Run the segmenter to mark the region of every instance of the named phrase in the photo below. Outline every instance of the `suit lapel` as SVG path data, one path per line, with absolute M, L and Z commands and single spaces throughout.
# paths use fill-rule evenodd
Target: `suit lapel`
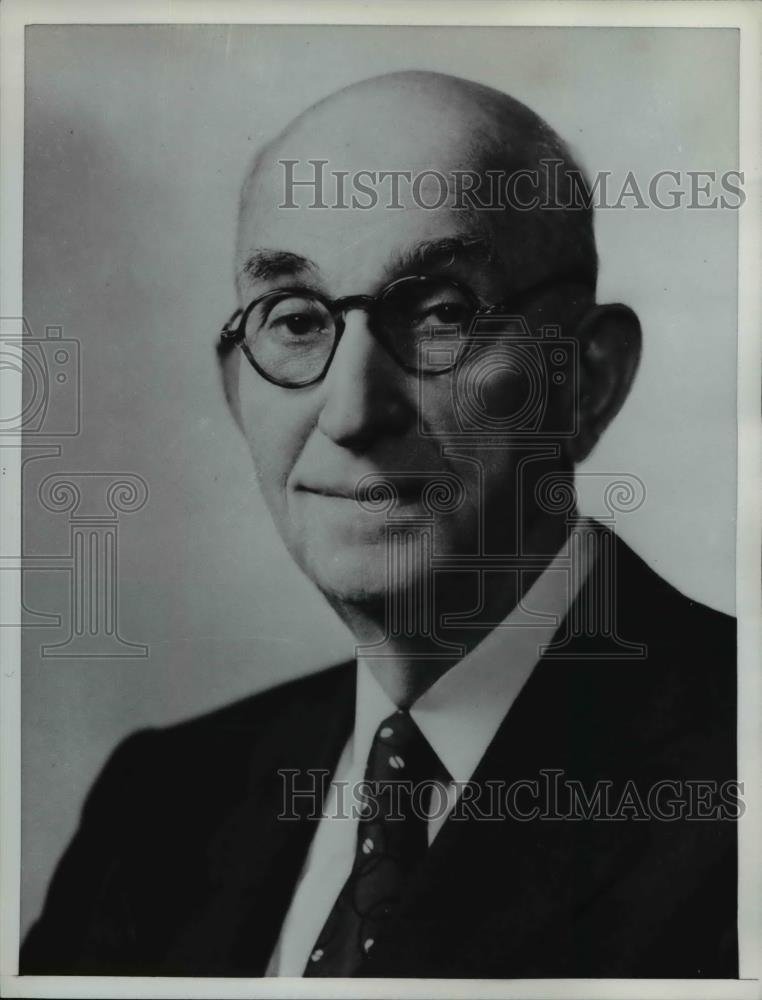
M 647 841 L 642 824 L 562 819 L 568 808 L 565 779 L 577 780 L 589 795 L 599 779 L 621 782 L 633 774 L 633 766 L 612 735 L 616 733 L 615 719 L 622 664 L 605 658 L 605 637 L 594 650 L 589 636 L 565 642 L 566 659 L 543 658 L 518 696 L 473 775 L 471 784 L 483 796 L 469 808 L 465 800 L 448 817 L 405 895 L 398 920 L 387 937 L 374 944 L 364 976 L 496 977 L 565 974 L 581 956 L 582 942 L 575 940 L 572 916 L 639 857 Z M 599 583 L 591 576 L 577 598 L 579 614 Z M 513 786 L 513 817 L 506 817 L 506 793 Z M 541 815 L 523 820 L 517 813 L 527 814 L 539 803 Z M 488 819 L 491 794 L 499 819 Z
M 340 667 L 327 690 L 307 703 L 296 700 L 260 734 L 252 747 L 248 791 L 230 813 L 209 847 L 207 863 L 211 874 L 211 891 L 202 913 L 192 914 L 166 960 L 167 971 L 179 967 L 201 975 L 263 975 L 288 907 L 321 813 L 325 783 L 329 781 L 352 727 L 355 692 L 355 674 L 353 663 Z M 295 799 L 295 815 L 283 819 L 286 780 L 298 788 L 314 787 L 316 794 Z M 283 779 L 284 772 L 295 772 L 295 779 Z

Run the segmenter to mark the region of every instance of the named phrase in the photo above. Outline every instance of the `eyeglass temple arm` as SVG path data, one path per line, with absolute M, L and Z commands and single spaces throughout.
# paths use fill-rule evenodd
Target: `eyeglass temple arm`
M 243 310 L 239 307 L 225 323 L 222 328 L 219 335 L 220 341 L 227 344 L 240 342 L 243 338 L 243 332 L 240 325 L 240 320 L 243 314 Z

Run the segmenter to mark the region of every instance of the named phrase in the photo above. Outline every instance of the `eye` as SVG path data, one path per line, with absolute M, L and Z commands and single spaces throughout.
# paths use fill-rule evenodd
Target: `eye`
M 288 339 L 302 339 L 318 336 L 332 331 L 333 322 L 331 316 L 321 303 L 308 297 L 290 297 L 275 302 L 266 314 L 262 315 L 259 320 L 261 333 Z
M 436 324 L 443 325 L 457 325 L 462 323 L 467 317 L 469 310 L 467 305 L 462 302 L 441 302 L 428 305 L 419 313 L 418 319 L 432 325 Z
M 305 313 L 295 313 L 279 318 L 272 326 L 279 325 L 295 336 L 302 336 L 314 332 L 321 327 L 320 319 Z
M 429 298 L 417 304 L 409 317 L 409 322 L 412 328 L 420 331 L 439 326 L 456 326 L 462 328 L 468 326 L 473 311 L 468 303 L 456 296 L 451 295 L 447 298 Z

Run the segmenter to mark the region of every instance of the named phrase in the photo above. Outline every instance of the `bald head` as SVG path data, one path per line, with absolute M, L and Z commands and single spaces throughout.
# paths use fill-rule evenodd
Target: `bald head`
M 271 152 L 287 151 L 302 136 L 314 142 L 320 135 L 326 151 L 353 150 L 378 153 L 387 158 L 401 145 L 408 166 L 441 165 L 447 157 L 475 162 L 485 149 L 500 150 L 506 163 L 526 163 L 531 148 L 548 145 L 547 139 L 557 139 L 547 125 L 527 107 L 492 88 L 440 73 L 408 71 L 363 80 L 328 96 L 306 110 L 285 127 L 271 145 Z
M 551 275 L 559 270 L 578 270 L 595 283 L 596 259 L 590 207 L 558 208 L 569 204 L 570 176 L 585 190 L 584 177 L 563 141 L 539 116 L 520 102 L 492 88 L 441 73 L 405 71 L 368 79 L 351 85 L 319 101 L 295 118 L 257 155 L 242 190 L 239 263 L 250 248 L 253 233 L 244 221 L 284 202 L 284 181 L 315 177 L 314 161 L 321 161 L 321 178 L 327 185 L 319 192 L 327 205 L 335 203 L 335 178 L 341 174 L 341 198 L 356 179 L 368 187 L 370 173 L 376 176 L 377 208 L 389 216 L 390 195 L 396 196 L 395 208 L 459 207 L 464 229 L 486 232 L 511 272 L 521 263 L 528 280 Z M 391 174 L 421 180 L 417 189 L 403 182 L 393 192 Z M 297 191 L 303 206 L 314 193 L 306 184 Z M 369 220 L 369 205 L 362 204 L 364 227 Z M 447 184 L 447 198 L 440 207 L 443 183 Z M 434 173 L 445 179 L 437 184 Z M 526 209 L 531 200 L 538 206 Z

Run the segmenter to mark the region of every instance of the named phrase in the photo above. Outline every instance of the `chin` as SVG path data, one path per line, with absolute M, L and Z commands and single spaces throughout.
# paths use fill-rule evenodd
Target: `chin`
M 305 573 L 331 603 L 376 605 L 385 602 L 391 589 L 400 592 L 414 588 L 420 577 L 419 567 L 412 565 L 413 561 L 403 558 L 395 561 L 399 566 L 399 571 L 391 570 L 387 542 L 383 540 L 372 544 L 339 544 L 330 548 L 319 544 L 309 546 L 297 561 Z

